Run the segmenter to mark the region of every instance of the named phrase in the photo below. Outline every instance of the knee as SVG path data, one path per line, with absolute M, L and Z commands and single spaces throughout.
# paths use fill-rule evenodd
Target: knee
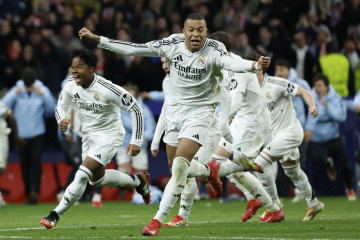
M 99 179 L 96 181 L 89 181 L 89 184 L 93 186 L 93 187 L 97 187 L 104 186 L 102 184 L 104 180 L 105 176 L 103 176 L 103 177 Z
M 84 180 L 88 181 L 92 176 L 94 174 L 86 167 L 81 165 L 77 171 L 75 175 L 75 179 Z
M 297 165 L 285 167 L 283 167 L 284 169 L 285 175 L 287 175 L 290 179 L 295 180 L 300 178 L 301 176 L 301 171 L 300 166 L 298 163 Z

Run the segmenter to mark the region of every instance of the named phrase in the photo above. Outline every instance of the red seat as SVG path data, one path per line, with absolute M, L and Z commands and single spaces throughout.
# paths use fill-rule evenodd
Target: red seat
M 20 163 L 8 163 L 7 168 L 3 175 L 0 178 L 0 189 L 7 190 L 9 191 L 9 194 L 3 194 L 3 197 L 6 202 L 11 203 L 22 203 L 26 202 L 27 198 L 26 199 L 25 188 L 23 182 L 21 171 Z

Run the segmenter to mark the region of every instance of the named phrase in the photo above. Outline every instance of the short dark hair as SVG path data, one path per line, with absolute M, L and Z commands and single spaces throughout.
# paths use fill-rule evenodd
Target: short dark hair
M 188 19 L 193 20 L 204 20 L 205 24 L 206 22 L 206 20 L 201 14 L 197 13 L 189 13 L 191 14 L 187 15 L 184 21 L 184 25 L 185 23 Z
M 23 80 L 26 87 L 28 87 L 32 86 L 35 81 L 37 77 L 37 73 L 36 72 L 33 68 L 29 67 L 26 67 L 23 72 L 22 75 L 22 80 Z
M 289 69 L 290 71 L 291 67 L 292 67 L 290 62 L 286 59 L 280 58 L 282 59 L 278 59 L 275 63 L 275 66 L 283 66 Z
M 323 81 L 325 85 L 325 86 L 329 86 L 330 82 L 329 84 L 329 80 L 327 76 L 321 73 L 318 73 L 314 78 L 313 82 L 313 86 L 317 81 Z
M 72 52 L 72 59 L 76 57 L 78 57 L 82 59 L 85 63 L 87 65 L 90 67 L 94 67 L 95 68 L 97 64 L 97 57 L 93 51 L 84 48 L 80 48 L 78 49 L 74 49 Z
M 231 51 L 232 47 L 232 45 L 231 40 L 229 34 L 223 31 L 218 31 L 208 36 L 208 38 L 216 40 L 224 44 L 227 50 L 227 51 Z

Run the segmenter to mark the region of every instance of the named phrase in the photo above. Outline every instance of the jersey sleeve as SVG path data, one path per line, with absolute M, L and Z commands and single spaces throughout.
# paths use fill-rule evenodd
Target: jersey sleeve
M 130 112 L 130 113 L 132 120 L 132 137 L 130 143 L 139 146 L 141 146 L 143 142 L 144 128 L 144 122 L 143 113 L 140 105 L 134 97 L 128 92 L 123 88 L 115 84 L 112 84 L 113 91 L 111 97 L 117 106 L 126 111 Z
M 98 46 L 100 48 L 106 49 L 126 56 L 136 56 L 159 57 L 167 57 L 173 47 L 173 43 L 179 38 L 178 34 L 176 35 L 172 35 L 166 38 L 159 40 L 152 41 L 145 43 L 136 43 L 119 40 L 115 40 L 104 37 L 101 37 Z
M 219 50 L 214 52 L 218 55 L 216 59 L 217 59 L 216 64 L 221 68 L 230 71 L 243 73 L 241 72 L 249 72 L 253 71 L 252 67 L 253 61 L 246 60 L 240 57 L 235 58 L 227 54 L 226 50 L 224 51 L 223 49 L 219 48 Z
M 61 92 L 60 93 L 56 107 L 55 112 L 55 117 L 58 124 L 59 124 L 61 120 L 65 119 L 70 117 L 71 116 L 67 116 L 68 110 L 69 109 L 71 105 L 71 101 L 72 97 L 70 90 L 71 86 L 71 82 L 68 81 L 64 86 Z
M 299 87 L 300 86 L 296 84 L 291 82 L 286 79 L 277 77 L 271 77 L 273 78 L 268 78 L 268 81 L 270 81 L 274 83 L 277 87 L 278 91 L 286 97 L 287 96 L 296 96 Z

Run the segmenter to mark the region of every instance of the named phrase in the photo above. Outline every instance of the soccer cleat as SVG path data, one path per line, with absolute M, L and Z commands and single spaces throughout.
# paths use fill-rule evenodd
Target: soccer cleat
M 246 221 L 250 219 L 251 217 L 255 215 L 258 209 L 262 207 L 262 203 L 257 199 L 253 199 L 255 200 L 248 201 L 247 204 L 246 211 L 244 215 L 242 216 L 241 221 L 245 222 Z
M 157 220 L 156 219 L 152 219 L 149 224 L 142 229 L 142 235 L 147 236 L 157 236 L 161 227 L 161 223 Z
M 50 229 L 54 227 L 57 223 L 59 220 L 59 216 L 56 211 L 51 211 L 50 214 L 41 219 L 40 224 L 42 224 L 45 228 Z
M 304 221 L 308 221 L 313 220 L 318 213 L 324 209 L 324 203 L 323 203 L 319 201 L 318 200 L 318 204 L 314 207 L 312 208 L 308 207 L 307 209 L 306 216 L 301 220 Z
M 347 193 L 348 201 L 356 201 L 357 197 L 356 199 L 356 195 L 353 189 L 349 189 L 351 190 L 347 190 Z
M 138 194 L 142 195 L 142 197 L 144 202 L 147 206 L 150 202 L 151 198 L 149 187 L 149 182 L 150 174 L 148 173 L 143 172 L 136 175 L 140 181 L 140 185 L 139 186 L 135 188 Z
M 282 209 L 281 209 L 277 212 L 270 212 L 266 210 L 265 213 L 265 214 L 262 218 L 262 216 L 259 218 L 260 222 L 258 223 L 270 223 L 279 222 L 285 219 L 285 217 L 284 213 Z
M 220 165 L 216 160 L 213 160 L 207 164 L 210 170 L 210 174 L 208 178 L 207 179 L 211 186 L 213 192 L 215 196 L 216 197 L 220 196 L 222 192 L 222 183 L 219 177 L 219 173 Z
M 327 161 L 328 165 L 326 168 L 327 175 L 330 180 L 334 182 L 337 180 L 337 173 L 335 168 L 334 167 L 334 163 L 332 158 L 328 157 L 326 161 Z
M 99 208 L 103 207 L 103 203 L 100 201 L 92 201 L 92 206 L 95 207 L 99 207 Z
M 262 168 L 257 164 L 250 160 L 244 158 L 240 158 L 240 159 L 236 161 L 239 162 L 243 167 L 245 172 L 248 171 L 254 171 L 262 173 L 264 172 Z
M 188 222 L 183 219 L 180 215 L 173 215 L 174 219 L 171 221 L 165 224 L 166 227 L 177 227 L 188 226 Z

